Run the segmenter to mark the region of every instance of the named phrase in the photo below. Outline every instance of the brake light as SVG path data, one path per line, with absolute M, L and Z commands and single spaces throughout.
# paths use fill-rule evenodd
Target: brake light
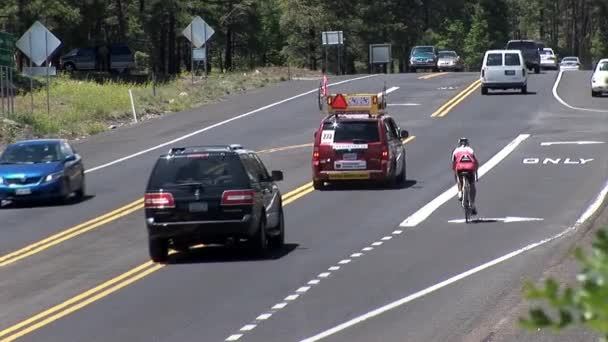
M 389 151 L 388 151 L 387 147 L 383 147 L 381 155 L 381 159 L 384 160 L 388 160 L 389 155 Z
M 253 205 L 254 196 L 255 194 L 253 190 L 228 190 L 223 192 L 221 201 L 221 205 L 225 206 L 230 205 Z
M 317 146 L 316 148 L 315 146 L 313 153 L 313 157 L 312 162 L 313 160 L 313 165 L 317 166 L 318 164 L 319 166 L 320 157 L 320 153 Z
M 175 208 L 175 203 L 173 195 L 170 193 L 147 193 L 144 198 L 145 208 L 148 209 L 158 209 Z

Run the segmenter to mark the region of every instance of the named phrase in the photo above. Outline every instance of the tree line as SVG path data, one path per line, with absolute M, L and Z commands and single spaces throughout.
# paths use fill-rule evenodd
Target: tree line
M 288 65 L 320 70 L 328 60 L 330 70 L 335 70 L 338 59 L 342 60 L 340 73 L 367 72 L 369 44 L 392 43 L 392 56 L 399 71 L 406 71 L 410 49 L 415 45 L 434 44 L 441 48 L 456 50 L 473 70 L 479 66 L 484 50 L 504 47 L 508 39 L 525 38 L 540 40 L 563 56 L 577 54 L 586 65 L 608 54 L 608 0 L 334 0 L 330 1 L 312 0 L 5 0 L 0 3 L 0 27 L 20 37 L 35 20 L 39 20 L 63 41 L 62 54 L 72 48 L 119 42 L 126 43 L 157 73 L 176 74 L 190 67 L 190 43 L 180 34 L 194 16 L 199 15 L 217 32 L 209 42 L 209 66 L 223 70 L 248 69 L 259 66 Z M 344 47 L 338 52 L 334 46 L 326 49 L 321 45 L 321 32 L 339 30 L 344 31 Z

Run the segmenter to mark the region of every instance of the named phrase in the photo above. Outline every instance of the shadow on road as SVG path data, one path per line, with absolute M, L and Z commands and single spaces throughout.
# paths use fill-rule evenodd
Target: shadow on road
M 262 256 L 244 246 L 242 247 L 216 246 L 203 247 L 194 249 L 187 251 L 174 254 L 169 257 L 168 264 L 186 264 L 209 263 L 240 262 L 247 262 L 267 260 L 276 260 L 286 256 L 298 248 L 300 244 L 290 244 L 286 243 L 282 248 L 275 250 L 270 250 Z
M 369 183 L 370 182 L 358 182 L 354 181 L 350 182 L 328 183 L 322 191 L 362 191 L 360 190 L 369 191 L 390 191 L 406 189 L 411 188 L 420 188 L 416 187 L 417 181 L 415 180 L 406 180 L 404 184 L 391 187 L 386 185 Z
M 85 195 L 82 199 L 78 200 L 74 199 L 73 197 L 63 203 L 61 200 L 51 201 L 53 200 L 42 200 L 22 201 L 10 202 L 0 205 L 0 209 L 4 210 L 13 209 L 28 209 L 46 207 L 60 207 L 74 205 L 86 202 L 95 198 L 95 195 Z

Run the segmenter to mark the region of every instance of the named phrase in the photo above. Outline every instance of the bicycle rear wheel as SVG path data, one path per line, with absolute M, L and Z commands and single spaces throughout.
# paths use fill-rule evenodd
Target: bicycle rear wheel
M 465 214 L 465 222 L 468 223 L 470 222 L 471 215 L 470 200 L 469 202 L 470 196 L 470 186 L 468 178 L 469 177 L 463 176 L 463 193 L 462 204 Z

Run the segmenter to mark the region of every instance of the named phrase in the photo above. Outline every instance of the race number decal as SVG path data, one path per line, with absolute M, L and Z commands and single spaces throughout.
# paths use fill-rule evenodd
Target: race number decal
M 324 130 L 323 132 L 322 130 L 321 140 L 321 144 L 324 145 L 329 145 L 333 144 L 334 140 L 334 133 L 336 133 L 332 130 Z

